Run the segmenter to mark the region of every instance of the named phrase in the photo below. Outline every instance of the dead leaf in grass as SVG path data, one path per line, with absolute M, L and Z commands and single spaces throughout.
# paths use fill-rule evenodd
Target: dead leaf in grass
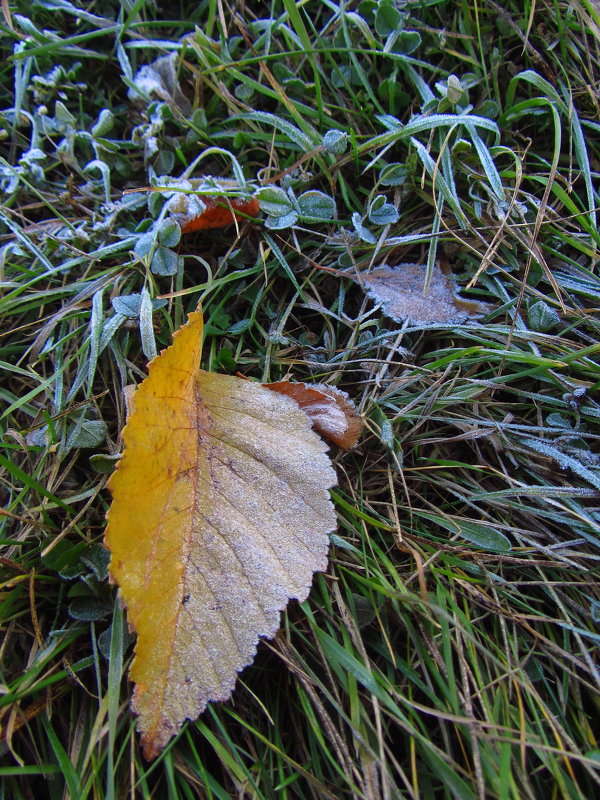
M 203 202 L 206 207 L 202 214 L 187 220 L 181 227 L 181 232 L 184 234 L 204 229 L 211 229 L 225 227 L 233 223 L 235 219 L 242 220 L 257 216 L 260 210 L 258 200 L 254 197 L 247 200 L 243 198 L 209 197 L 201 197 Z
M 173 338 L 173 344 L 150 363 L 149 376 L 135 392 L 135 409 L 123 432 L 125 452 L 109 484 L 113 496 L 105 540 L 111 552 L 110 571 L 127 609 L 128 619 L 138 636 L 130 676 L 136 685 L 132 701 L 146 759 L 155 757 L 187 718 L 195 719 L 210 701 L 226 701 L 234 687 L 237 673 L 253 660 L 259 637 L 272 637 L 279 628 L 280 614 L 290 598 L 306 599 L 314 571 L 326 569 L 329 535 L 335 528 L 335 515 L 327 490 L 337 482 L 325 446 L 294 399 L 237 377 L 199 371 L 202 334 L 202 316 L 195 312 Z
M 332 441 L 338 446 L 344 449 L 351 449 L 356 445 L 362 428 L 362 422 L 353 404 L 346 393 L 332 386 L 321 384 L 308 385 L 302 382 L 279 381 L 274 383 L 264 384 L 266 388 L 292 397 L 309 417 L 316 431 Z
M 142 66 L 136 74 L 133 83 L 135 88 L 131 87 L 128 91 L 129 98 L 136 104 L 141 104 L 143 96 L 156 97 L 173 107 L 177 107 L 186 117 L 192 112 L 191 104 L 181 90 L 176 73 L 176 63 L 178 59 L 178 54 L 172 53 L 160 57 L 150 64 Z
M 465 300 L 457 296 L 455 286 L 451 278 L 443 274 L 438 267 L 434 268 L 428 290 L 424 293 L 426 277 L 426 266 L 422 264 L 401 264 L 394 266 L 381 266 L 359 276 L 367 294 L 375 303 L 380 304 L 385 315 L 398 322 L 406 320 L 413 325 L 447 324 L 458 323 L 489 313 L 491 306 L 475 301 Z
M 242 187 L 235 181 L 213 176 L 207 176 L 203 178 L 181 179 L 171 182 L 167 189 L 174 192 L 167 204 L 172 217 L 179 225 L 183 234 L 205 229 L 212 229 L 225 227 L 237 220 L 241 221 L 258 217 L 260 210 L 259 201 L 247 186 Z

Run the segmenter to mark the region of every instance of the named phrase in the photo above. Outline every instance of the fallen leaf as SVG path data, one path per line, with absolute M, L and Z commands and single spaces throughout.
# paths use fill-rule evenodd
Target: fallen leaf
M 414 325 L 446 324 L 459 323 L 471 318 L 475 318 L 490 312 L 490 306 L 480 302 L 465 300 L 456 295 L 456 289 L 451 278 L 443 274 L 439 268 L 434 268 L 428 290 L 424 292 L 427 267 L 423 264 L 400 264 L 396 266 L 382 266 L 360 275 L 360 281 L 363 285 L 367 294 L 375 303 L 380 304 L 385 315 L 398 322 L 405 320 Z
M 199 230 L 224 227 L 234 222 L 235 219 L 242 220 L 248 217 L 256 217 L 260 210 L 258 200 L 253 197 L 249 199 L 239 198 L 228 198 L 224 196 L 209 197 L 199 194 L 206 208 L 200 215 L 190 218 L 181 225 L 181 232 L 185 234 Z
M 146 759 L 154 758 L 187 718 L 195 719 L 210 701 L 225 701 L 233 690 L 238 672 L 253 660 L 259 637 L 271 637 L 278 631 L 280 614 L 290 598 L 306 599 L 314 572 L 327 568 L 328 534 L 335 529 L 335 515 L 327 490 L 337 482 L 323 442 L 311 428 L 310 420 L 293 399 L 237 377 L 206 372 L 198 368 L 201 353 L 202 316 L 192 312 L 186 325 L 174 334 L 173 344 L 149 364 L 149 376 L 135 392 L 134 410 L 123 431 L 125 453 L 108 483 L 113 496 L 104 540 L 111 552 L 110 573 L 117 583 L 137 640 L 130 676 L 136 685 L 132 701 Z
M 142 66 L 135 75 L 133 83 L 135 88 L 128 89 L 128 96 L 135 104 L 140 104 L 140 95 L 150 97 L 157 97 L 173 107 L 176 106 L 184 115 L 188 116 L 192 110 L 191 104 L 181 90 L 177 79 L 176 68 L 178 57 L 177 52 L 160 57 L 150 64 Z
M 183 234 L 199 230 L 224 227 L 238 220 L 256 217 L 260 212 L 259 200 L 253 193 L 254 189 L 246 183 L 242 186 L 236 181 L 214 176 L 205 176 L 201 178 L 188 178 L 172 180 L 159 188 L 170 196 L 167 203 L 170 214 L 180 227 Z
M 362 428 L 362 422 L 353 404 L 346 393 L 332 386 L 324 384 L 315 384 L 310 386 L 302 382 L 281 381 L 263 385 L 269 389 L 293 398 L 310 419 L 316 431 L 332 441 L 338 446 L 344 449 L 351 449 L 356 445 Z

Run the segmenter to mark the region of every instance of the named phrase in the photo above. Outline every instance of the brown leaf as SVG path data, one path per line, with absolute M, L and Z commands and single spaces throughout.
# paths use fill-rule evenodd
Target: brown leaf
M 332 386 L 324 384 L 315 384 L 310 386 L 302 382 L 279 381 L 274 383 L 264 384 L 268 389 L 292 397 L 309 417 L 315 430 L 343 449 L 351 449 L 356 445 L 362 428 L 362 422 L 353 404 L 346 393 Z
M 294 400 L 243 379 L 198 370 L 202 337 L 202 316 L 195 312 L 174 337 L 173 344 L 150 363 L 149 376 L 135 393 L 135 409 L 123 432 L 125 452 L 109 484 L 113 495 L 105 540 L 112 553 L 110 571 L 119 588 L 138 641 L 129 677 L 136 683 L 132 706 L 138 716 L 145 758 L 154 758 L 188 718 L 196 718 L 210 701 L 226 700 L 234 687 L 237 673 L 253 659 L 259 637 L 271 637 L 278 631 L 280 614 L 290 598 L 306 599 L 314 571 L 327 568 L 328 533 L 335 529 L 335 516 L 327 490 L 337 482 L 324 445 Z
M 168 207 L 172 217 L 179 225 L 183 234 L 205 229 L 223 228 L 235 222 L 256 218 L 260 212 L 259 202 L 249 185 L 242 186 L 235 181 L 219 177 L 207 176 L 202 178 L 181 179 L 170 181 L 166 189 L 173 193 L 168 202 Z
M 487 304 L 465 300 L 457 296 L 455 287 L 451 278 L 443 274 L 436 266 L 433 271 L 428 291 L 424 292 L 426 277 L 426 266 L 422 264 L 400 264 L 396 266 L 382 266 L 360 275 L 360 281 L 369 297 L 377 304 L 381 304 L 383 313 L 395 321 L 400 322 L 406 319 L 412 324 L 425 326 L 438 323 L 450 324 L 462 322 L 470 318 L 475 318 L 489 312 L 490 308 Z
M 183 234 L 193 232 L 198 230 L 225 227 L 233 223 L 235 219 L 242 220 L 249 217 L 256 217 L 260 210 L 258 200 L 254 197 L 247 200 L 240 198 L 233 198 L 229 200 L 225 197 L 210 197 L 200 195 L 206 207 L 203 213 L 189 219 L 180 227 Z

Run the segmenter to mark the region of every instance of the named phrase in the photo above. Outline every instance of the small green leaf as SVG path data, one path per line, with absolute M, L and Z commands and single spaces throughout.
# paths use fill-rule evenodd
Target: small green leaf
M 484 524 L 462 520 L 456 521 L 459 527 L 458 532 L 460 536 L 484 550 L 496 552 L 510 552 L 511 546 L 509 539 L 503 534 L 494 528 Z
M 467 102 L 467 95 L 463 88 L 460 79 L 452 74 L 447 77 L 446 96 L 449 102 L 454 105 Z
M 155 244 L 155 233 L 151 231 L 140 236 L 134 246 L 133 251 L 136 255 L 142 258 L 148 255 Z
M 293 226 L 298 220 L 298 214 L 293 210 L 282 216 L 268 216 L 265 220 L 265 225 L 268 229 L 275 230 L 281 230 Z
M 540 332 L 545 332 L 550 330 L 560 323 L 560 317 L 557 311 L 552 308 L 543 300 L 539 300 L 530 306 L 528 310 L 528 321 L 530 329 Z
M 73 600 L 69 606 L 68 611 L 70 616 L 74 619 L 82 621 L 97 621 L 106 617 L 112 612 L 112 606 L 94 598 L 90 597 L 85 598 L 81 597 Z
M 343 88 L 347 85 L 360 85 L 360 77 L 356 69 L 346 65 L 338 65 L 331 72 L 331 81 L 334 88 Z
M 352 221 L 354 229 L 357 234 L 361 240 L 367 243 L 372 244 L 376 243 L 376 238 L 368 229 L 364 227 L 362 218 L 358 212 L 354 212 L 352 216 Z
M 251 327 L 252 323 L 252 319 L 243 319 L 229 326 L 228 333 L 235 335 L 237 335 L 247 330 Z
M 418 515 L 446 530 L 451 534 L 459 536 L 484 550 L 495 552 L 510 552 L 511 546 L 509 539 L 503 534 L 491 526 L 484 523 L 420 511 Z
M 151 218 L 144 218 L 137 224 L 134 230 L 134 234 L 142 234 L 151 233 L 153 228 L 154 222 Z
M 378 6 L 377 0 L 363 0 L 359 4 L 358 8 L 358 12 L 370 25 L 374 26 L 375 20 L 375 16 Z
M 552 427 L 565 429 L 572 430 L 572 425 L 569 419 L 568 419 L 558 412 L 554 412 L 547 415 L 546 420 L 546 424 Z
M 336 213 L 336 208 L 335 203 L 332 197 L 318 190 L 311 190 L 302 194 L 298 199 L 298 203 L 300 214 L 304 219 L 319 221 L 326 221 L 332 219 Z
M 242 102 L 247 103 L 251 101 L 255 93 L 253 87 L 247 84 L 243 83 L 238 83 L 234 90 L 235 97 Z
M 129 318 L 138 318 L 140 313 L 141 297 L 140 293 L 131 293 L 133 294 L 119 296 L 111 299 L 111 303 L 115 312 L 123 315 Z M 167 299 L 154 299 L 152 302 L 152 310 L 154 311 L 166 305 Z
M 278 187 L 265 187 L 258 190 L 256 194 L 261 210 L 271 217 L 285 217 L 294 211 L 292 202 L 286 192 L 282 189 Z
M 96 123 L 91 128 L 91 132 L 94 137 L 102 137 L 107 135 L 112 130 L 114 122 L 114 117 L 111 111 L 105 108 L 101 110 Z
M 47 554 L 42 556 L 42 563 L 49 569 L 59 573 L 80 564 L 80 557 L 87 547 L 86 542 L 78 542 L 74 544 L 68 539 L 63 539 L 55 543 Z
M 108 567 L 110 560 L 110 552 L 101 544 L 97 543 L 91 545 L 89 549 L 81 556 L 81 560 L 94 574 L 97 579 L 101 581 L 106 580 L 108 576 Z
M 67 438 L 66 447 L 69 450 L 75 448 L 95 448 L 103 442 L 107 433 L 107 426 L 105 422 L 101 420 L 82 420 L 84 421 L 78 422 Z
M 75 125 L 76 121 L 75 117 L 71 113 L 61 101 L 57 100 L 55 104 L 55 116 L 57 120 L 68 125 L 73 126 Z
M 158 156 L 154 164 L 154 168 L 156 175 L 162 176 L 171 174 L 174 168 L 175 162 L 175 155 L 172 150 L 162 149 L 158 152 Z
M 378 35 L 382 37 L 386 37 L 395 32 L 402 29 L 404 22 L 404 18 L 396 8 L 394 4 L 391 0 L 381 0 L 378 5 L 375 17 L 375 30 Z
M 323 138 L 323 146 L 325 151 L 337 156 L 342 155 L 347 150 L 348 135 L 343 131 L 334 129 L 327 131 Z
M 452 146 L 452 156 L 462 156 L 471 152 L 473 148 L 472 142 L 463 138 L 459 138 Z
M 376 213 L 382 207 L 386 204 L 386 197 L 383 195 L 377 195 L 371 202 L 369 208 L 369 214 Z
M 233 373 L 236 369 L 237 363 L 230 348 L 222 348 L 217 355 L 217 362 L 226 372 Z
M 176 246 L 179 244 L 181 237 L 181 228 L 171 217 L 166 219 L 162 220 L 157 229 L 158 240 L 160 244 L 171 248 Z
M 151 216 L 155 219 L 163 208 L 165 201 L 164 195 L 161 192 L 157 191 L 155 192 L 149 192 L 147 198 L 147 202 L 148 210 Z
M 372 202 L 369 207 L 368 215 L 370 222 L 376 225 L 380 225 L 393 224 L 398 221 L 399 217 L 397 209 L 391 204 L 387 202 L 384 195 L 378 195 Z
M 111 455 L 100 453 L 90 456 L 89 461 L 90 465 L 95 472 L 99 474 L 111 474 L 114 470 L 120 458 L 119 454 Z
M 151 264 L 151 271 L 155 274 L 165 276 L 170 276 L 176 274 L 178 267 L 178 254 L 164 246 L 159 246 L 154 253 Z
M 139 316 L 140 300 L 140 295 L 137 293 L 116 297 L 111 299 L 111 303 L 115 311 L 120 314 L 129 318 L 136 318 Z
M 416 31 L 402 31 L 397 38 L 392 48 L 393 52 L 405 55 L 409 55 L 419 48 L 421 41 L 421 35 Z
M 404 184 L 408 176 L 409 172 L 407 167 L 405 164 L 397 163 L 390 163 L 382 168 L 379 181 L 382 186 L 400 186 Z
M 498 103 L 491 99 L 486 99 L 477 106 L 475 113 L 482 117 L 486 117 L 492 119 L 496 119 L 500 113 L 500 109 Z

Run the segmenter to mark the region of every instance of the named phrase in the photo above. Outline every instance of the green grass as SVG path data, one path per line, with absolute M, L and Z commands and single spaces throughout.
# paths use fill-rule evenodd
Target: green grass
M 356 798 L 495 799 L 590 798 L 599 793 L 600 468 L 598 223 L 600 15 L 593 1 L 408 0 L 404 3 L 292 2 L 230 4 L 72 3 L 9 3 L 0 30 L 4 52 L 0 117 L 0 399 L 0 727 L 0 798 Z M 141 381 L 152 358 L 201 301 L 207 331 L 203 367 L 265 380 L 327 381 L 349 392 L 362 412 L 366 428 L 356 450 L 332 453 L 340 481 L 333 495 L 339 517 L 328 572 L 317 576 L 307 602 L 290 604 L 277 638 L 261 645 L 255 663 L 242 673 L 233 697 L 189 723 L 154 764 L 144 762 L 139 749 L 126 674 L 133 648 L 101 545 L 109 498 L 105 481 L 121 448 L 125 385 Z M 373 265 L 406 261 L 451 270 L 467 297 L 490 305 L 483 320 L 429 327 L 393 322 L 365 298 L 355 278 Z M 170 225 L 162 191 L 191 166 L 190 176 L 242 174 L 259 192 L 268 222 L 178 237 Z M 127 96 L 139 68 L 170 52 L 186 100 Z M 398 210 L 388 224 L 375 214 L 378 194 Z M 341 131 L 337 149 L 323 143 L 329 130 Z M 311 206 L 314 190 L 334 217 Z

